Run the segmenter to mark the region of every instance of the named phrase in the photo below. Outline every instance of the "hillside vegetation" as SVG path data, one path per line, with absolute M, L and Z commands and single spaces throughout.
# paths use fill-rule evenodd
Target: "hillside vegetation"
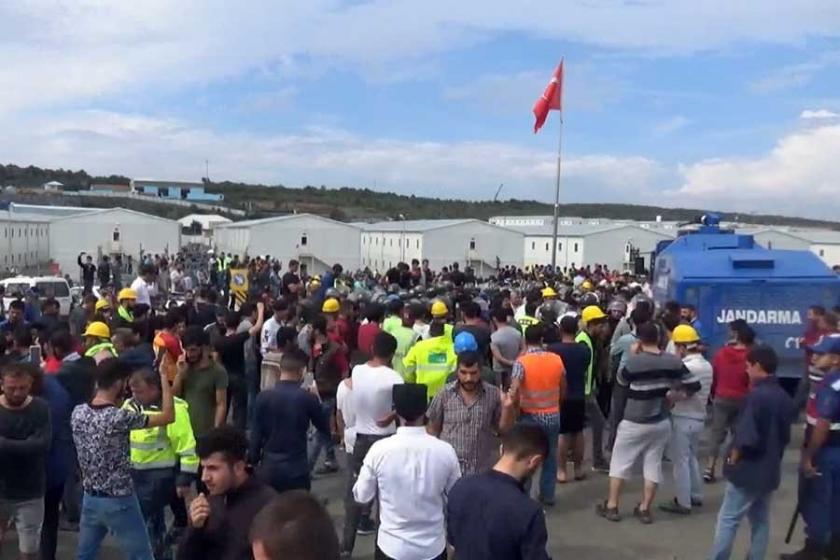
M 295 212 L 310 212 L 345 221 L 395 219 L 401 214 L 408 219 L 457 218 L 475 218 L 485 220 L 494 215 L 546 215 L 552 213 L 552 205 L 531 200 L 475 201 L 431 198 L 346 187 L 335 189 L 320 187 L 289 188 L 282 185 L 258 185 L 227 181 L 211 182 L 204 180 L 208 192 L 224 193 L 226 205 L 247 211 L 250 218 Z M 129 178 L 121 175 L 92 176 L 83 170 L 45 169 L 33 166 L 24 167 L 0 164 L 0 186 L 36 188 L 49 181 L 59 181 L 69 190 L 85 191 L 93 183 L 128 184 Z M 610 219 L 653 220 L 659 215 L 664 220 L 690 221 L 705 211 L 718 211 L 726 209 L 692 209 L 604 203 L 561 204 L 560 215 Z M 740 214 L 722 211 L 724 220 L 737 220 L 741 222 L 840 229 L 840 223 L 774 215 Z M 104 207 L 115 205 L 114 199 L 93 196 L 81 198 L 63 197 L 59 194 L 46 196 L 21 193 L 13 199 L 26 202 Z M 149 212 L 171 218 L 179 218 L 195 209 L 120 198 L 117 204 L 140 211 Z M 12 199 L 11 195 L 5 194 L 4 199 Z

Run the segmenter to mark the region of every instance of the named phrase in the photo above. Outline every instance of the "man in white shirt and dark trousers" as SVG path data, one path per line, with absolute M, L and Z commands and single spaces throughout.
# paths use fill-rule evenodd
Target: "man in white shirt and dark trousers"
M 444 511 L 448 493 L 460 476 L 460 468 L 456 454 L 451 445 L 428 434 L 424 426 L 427 401 L 427 387 L 422 384 L 400 384 L 393 387 L 394 408 L 401 421 L 401 426 L 393 436 L 375 443 L 367 454 L 353 491 L 356 502 L 367 503 L 379 495 L 381 524 L 378 532 L 375 559 L 380 560 L 442 560 L 446 558 L 446 544 Z
M 396 416 L 393 411 L 393 387 L 404 383 L 402 377 L 389 367 L 397 348 L 396 338 L 385 332 L 380 332 L 374 339 L 372 351 L 373 357 L 368 361 L 353 368 L 351 375 L 352 390 L 349 396 L 354 412 L 355 441 L 350 461 L 351 473 L 345 498 L 345 521 L 341 550 L 344 557 L 350 558 L 354 548 L 357 531 L 363 534 L 371 533 L 374 528 L 368 515 L 364 515 L 366 508 L 354 499 L 353 488 L 367 454 L 372 445 L 378 441 L 392 435 L 396 432 L 395 420 Z

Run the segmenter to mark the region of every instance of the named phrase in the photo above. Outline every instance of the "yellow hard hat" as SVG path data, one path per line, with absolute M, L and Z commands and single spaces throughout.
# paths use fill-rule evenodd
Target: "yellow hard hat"
M 111 334 L 108 325 L 100 321 L 96 321 L 89 324 L 84 332 L 83 336 L 88 337 L 93 337 L 106 339 L 110 339 Z
M 110 304 L 107 300 L 103 299 L 100 299 L 96 302 L 95 307 L 95 311 L 100 311 L 103 309 L 110 309 L 111 305 Z
M 322 308 L 322 312 L 327 313 L 336 313 L 340 311 L 340 305 L 337 299 L 333 298 L 327 298 L 323 303 Z
M 448 309 L 446 305 L 443 301 L 438 300 L 433 303 L 431 307 L 431 313 L 433 317 L 445 317 L 448 313 Z
M 591 305 L 584 308 L 582 312 L 582 320 L 587 324 L 594 321 L 606 318 L 606 316 L 599 306 Z
M 557 297 L 558 294 L 556 292 L 552 287 L 547 287 L 542 290 L 541 294 L 543 298 L 546 298 Z
M 592 290 L 593 288 L 593 284 L 588 280 L 587 280 L 582 283 L 581 288 L 584 290 Z
M 134 289 L 130 288 L 124 288 L 118 292 L 118 301 L 127 300 L 137 300 L 137 293 Z
M 700 337 L 696 329 L 689 325 L 681 324 L 674 328 L 672 335 L 672 341 L 676 344 L 692 344 L 700 341 Z

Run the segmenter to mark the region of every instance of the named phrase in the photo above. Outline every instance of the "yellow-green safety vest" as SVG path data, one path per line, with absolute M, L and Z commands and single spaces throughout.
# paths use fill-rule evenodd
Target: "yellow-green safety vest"
M 523 336 L 528 326 L 534 325 L 539 323 L 540 321 L 534 317 L 525 315 L 517 320 L 517 324 L 520 326 Z
M 117 315 L 125 321 L 130 323 L 134 321 L 133 313 L 129 310 L 120 305 L 117 309 Z
M 583 343 L 589 348 L 590 356 L 586 371 L 585 392 L 585 396 L 591 396 L 594 386 L 593 365 L 594 367 L 594 347 L 590 335 L 585 331 L 580 331 L 574 340 L 578 343 Z
M 187 401 L 174 397 L 175 414 L 175 421 L 165 426 L 131 430 L 130 435 L 130 452 L 131 468 L 137 470 L 170 469 L 178 465 L 182 474 L 198 474 L 199 460 L 195 449 L 196 443 L 190 420 Z M 147 409 L 132 399 L 123 404 L 123 408 L 139 411 L 150 416 L 162 413 L 159 409 Z
M 116 349 L 112 343 L 107 341 L 105 342 L 101 342 L 93 346 L 87 350 L 84 355 L 91 358 L 100 352 L 107 350 L 112 353 L 114 357 L 118 356 Z
M 445 334 L 441 336 L 419 341 L 411 348 L 403 361 L 406 381 L 427 385 L 428 399 L 431 400 L 444 386 L 449 375 L 455 371 L 457 360 L 451 336 Z

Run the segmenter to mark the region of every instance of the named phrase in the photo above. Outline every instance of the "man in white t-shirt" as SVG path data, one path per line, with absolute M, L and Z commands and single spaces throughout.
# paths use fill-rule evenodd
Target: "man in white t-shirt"
M 397 348 L 397 340 L 391 335 L 381 331 L 374 339 L 372 352 L 373 356 L 368 362 L 356 366 L 351 373 L 352 387 L 351 399 L 354 412 L 355 438 L 350 464 L 351 468 L 350 482 L 345 500 L 345 522 L 341 550 L 346 557 L 352 556 L 357 530 L 370 528 L 360 524 L 365 507 L 356 502 L 352 493 L 352 488 L 358 475 L 367 452 L 374 443 L 395 433 L 396 429 L 395 422 L 396 416 L 393 410 L 393 386 L 404 383 L 401 376 L 389 367 Z
M 140 267 L 138 276 L 132 283 L 130 287 L 137 293 L 136 303 L 151 306 L 151 298 L 156 295 L 157 291 L 155 281 L 156 272 L 154 266 L 150 264 L 145 264 Z
M 277 349 L 277 334 L 280 328 L 287 322 L 289 313 L 289 304 L 285 299 L 280 298 L 273 304 L 273 315 L 264 323 L 261 334 L 260 350 L 263 356 L 267 355 L 269 351 Z

